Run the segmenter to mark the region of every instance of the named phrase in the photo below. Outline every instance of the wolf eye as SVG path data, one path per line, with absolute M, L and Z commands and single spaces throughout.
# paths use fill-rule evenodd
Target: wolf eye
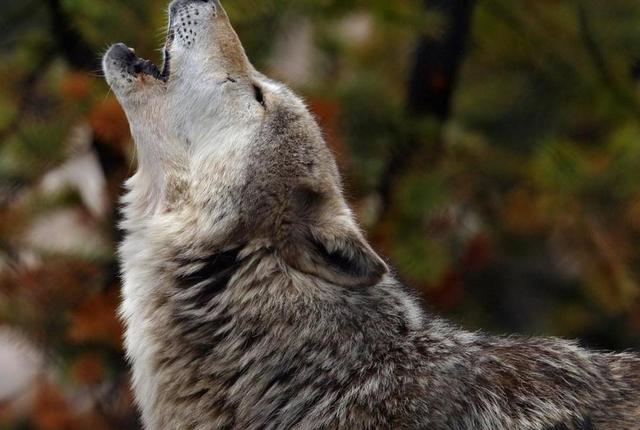
M 266 109 L 266 105 L 263 91 L 262 90 L 258 85 L 254 84 L 253 86 L 255 95 L 255 99 Z

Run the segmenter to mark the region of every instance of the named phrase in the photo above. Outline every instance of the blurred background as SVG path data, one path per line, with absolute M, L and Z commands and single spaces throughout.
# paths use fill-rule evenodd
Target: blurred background
M 471 329 L 578 338 L 586 346 L 603 349 L 640 349 L 640 3 L 635 0 L 228 0 L 224 3 L 256 67 L 286 82 L 304 96 L 321 123 L 344 172 L 347 194 L 375 247 L 388 258 L 402 280 L 417 289 L 427 307 Z M 0 430 L 140 429 L 131 398 L 121 344 L 122 328 L 114 314 L 120 297 L 116 255 L 118 202 L 123 180 L 136 169 L 127 120 L 100 75 L 100 56 L 110 43 L 123 41 L 158 64 L 165 25 L 165 0 L 0 0 Z

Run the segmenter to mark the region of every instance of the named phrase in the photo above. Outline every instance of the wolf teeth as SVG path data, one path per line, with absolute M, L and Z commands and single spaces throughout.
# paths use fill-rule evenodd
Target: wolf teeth
M 157 66 L 149 60 L 144 59 L 140 58 L 136 58 L 131 66 L 131 72 L 136 75 L 140 74 L 144 74 L 152 76 L 157 79 L 162 79 L 162 74 Z
M 171 58 L 170 54 L 169 49 L 165 48 L 164 51 L 164 57 L 163 66 L 162 70 L 160 74 L 160 79 L 166 82 L 167 82 L 170 76 L 171 72 L 170 62 Z

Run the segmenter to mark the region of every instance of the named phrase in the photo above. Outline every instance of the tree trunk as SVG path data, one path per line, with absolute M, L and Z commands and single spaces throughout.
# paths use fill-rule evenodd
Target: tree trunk
M 430 115 L 444 121 L 450 116 L 452 96 L 458 79 L 460 67 L 464 59 L 468 37 L 470 33 L 472 12 L 474 5 L 474 0 L 425 0 L 424 4 L 427 10 L 438 12 L 444 21 L 444 32 L 441 38 L 422 36 L 419 41 L 414 65 L 409 84 L 408 108 L 411 115 Z
M 424 35 L 419 39 L 408 87 L 407 108 L 408 114 L 415 119 L 424 118 L 433 118 L 443 123 L 449 118 L 451 111 L 452 99 L 465 53 L 471 29 L 471 21 L 475 0 L 424 0 L 424 5 L 427 10 L 439 13 L 444 23 L 444 30 L 441 37 L 435 38 Z M 436 142 L 430 149 L 429 154 L 424 154 L 424 149 L 419 137 L 410 133 L 404 140 L 400 139 L 392 149 L 392 153 L 384 175 L 381 179 L 379 191 L 382 201 L 382 217 L 386 214 L 391 202 L 391 197 L 397 177 L 407 170 L 414 159 L 428 160 L 428 165 L 436 161 L 440 154 L 441 142 Z

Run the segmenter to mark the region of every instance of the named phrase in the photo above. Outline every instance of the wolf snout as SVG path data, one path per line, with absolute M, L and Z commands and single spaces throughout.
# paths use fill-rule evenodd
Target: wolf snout
M 181 10 L 190 5 L 194 5 L 195 6 L 200 5 L 209 4 L 213 7 L 214 13 L 219 5 L 220 5 L 219 0 L 175 0 L 171 2 L 169 7 L 170 13 L 170 17 L 174 17 L 179 14 Z
M 117 43 L 110 47 L 105 56 L 103 63 L 104 72 L 110 84 L 117 81 L 126 82 L 130 84 L 134 82 L 135 77 L 142 75 L 150 76 L 158 80 L 165 80 L 165 75 L 161 72 L 157 66 L 150 61 L 136 56 L 135 50 L 122 43 Z
M 106 57 L 112 61 L 121 64 L 129 64 L 133 62 L 136 58 L 135 51 L 123 43 L 118 43 L 111 46 L 107 52 Z

